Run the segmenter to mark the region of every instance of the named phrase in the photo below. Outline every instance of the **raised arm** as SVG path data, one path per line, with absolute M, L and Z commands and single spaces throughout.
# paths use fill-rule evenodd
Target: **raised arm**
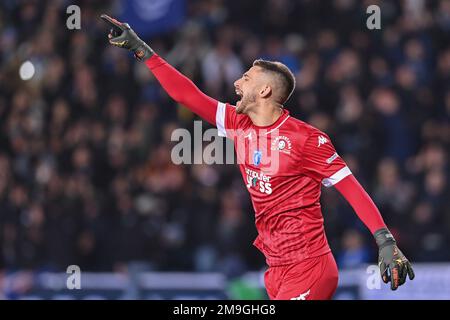
M 193 112 L 210 123 L 216 126 L 216 114 L 218 103 L 218 101 L 206 95 L 189 79 L 182 74 L 156 54 L 154 54 L 144 62 L 160 83 L 164 89 L 174 100 L 190 109 Z
M 102 15 L 101 18 L 110 24 L 112 28 L 108 36 L 110 43 L 116 46 L 127 49 L 133 52 L 136 58 L 140 61 L 144 61 L 147 67 L 151 70 L 166 92 L 177 102 L 185 106 L 205 120 L 216 126 L 216 116 L 218 101 L 204 94 L 193 82 L 178 71 L 155 53 L 144 41 L 140 39 L 127 23 L 123 23 L 106 15 Z

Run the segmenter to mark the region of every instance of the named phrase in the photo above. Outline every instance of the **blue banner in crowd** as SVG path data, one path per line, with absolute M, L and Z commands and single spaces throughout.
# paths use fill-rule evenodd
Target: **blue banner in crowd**
M 147 37 L 164 33 L 170 31 L 179 26 L 185 21 L 185 0 L 122 0 L 122 11 L 120 15 L 120 20 L 129 23 L 136 33 L 143 37 Z

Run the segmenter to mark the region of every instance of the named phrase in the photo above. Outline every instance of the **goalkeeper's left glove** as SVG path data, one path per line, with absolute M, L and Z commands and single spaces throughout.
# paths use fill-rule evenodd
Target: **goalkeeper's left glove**
M 378 262 L 382 279 L 386 283 L 391 282 L 391 289 L 395 290 L 400 286 L 406 282 L 406 278 L 408 274 L 410 280 L 413 280 L 415 276 L 414 272 L 410 263 L 401 251 L 397 247 L 395 239 L 387 228 L 383 228 L 376 231 L 374 235 L 377 244 L 379 248 L 379 257 Z
M 128 23 L 124 23 L 120 22 L 113 18 L 112 18 L 105 14 L 102 14 L 101 17 L 104 21 L 108 22 L 112 27 L 108 35 L 109 41 L 113 45 L 123 48 L 127 49 L 133 52 L 136 58 L 141 61 L 147 60 L 149 58 L 155 53 L 144 41 L 140 39 L 137 35 L 130 27 Z

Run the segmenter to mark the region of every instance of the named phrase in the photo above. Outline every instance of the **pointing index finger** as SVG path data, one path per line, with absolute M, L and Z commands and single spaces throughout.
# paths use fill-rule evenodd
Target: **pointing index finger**
M 123 31 L 124 30 L 126 29 L 126 26 L 122 23 L 115 19 L 105 14 L 102 14 L 100 17 L 105 21 L 113 26 L 113 27 L 118 28 Z

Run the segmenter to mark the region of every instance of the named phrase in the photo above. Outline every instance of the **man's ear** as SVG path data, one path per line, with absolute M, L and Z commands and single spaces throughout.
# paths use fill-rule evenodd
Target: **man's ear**
M 272 89 L 269 85 L 265 84 L 267 85 L 263 86 L 259 92 L 259 94 L 262 98 L 266 98 L 272 95 Z

